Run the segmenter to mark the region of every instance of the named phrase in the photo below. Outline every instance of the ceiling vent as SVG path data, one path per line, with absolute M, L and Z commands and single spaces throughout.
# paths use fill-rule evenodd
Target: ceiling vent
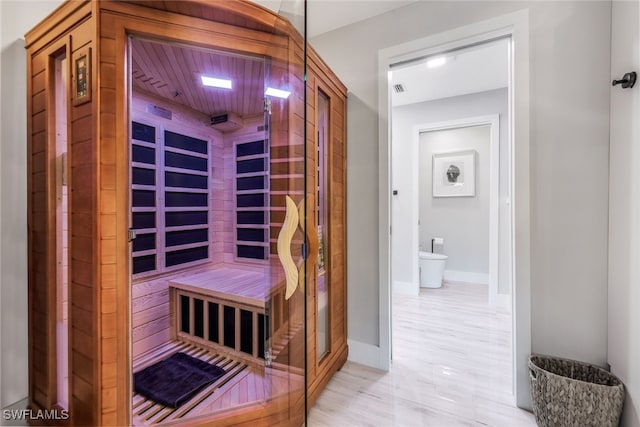
M 172 120 L 172 114 L 171 110 L 166 109 L 152 104 L 147 104 L 146 109 L 147 112 L 149 113 L 165 119 Z
M 210 124 L 213 128 L 222 132 L 231 132 L 239 129 L 243 127 L 244 125 L 243 121 L 240 117 L 233 113 L 223 113 L 221 114 L 215 115 L 210 118 Z
M 402 93 L 406 91 L 406 87 L 401 83 L 397 84 L 394 84 L 393 87 L 395 93 Z

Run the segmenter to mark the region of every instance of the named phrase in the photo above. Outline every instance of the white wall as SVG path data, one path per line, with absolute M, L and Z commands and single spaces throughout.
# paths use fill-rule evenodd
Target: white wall
M 392 257 L 393 282 L 416 283 L 418 277 L 413 277 L 418 268 L 414 264 L 417 260 L 412 256 L 411 237 L 413 226 L 408 220 L 414 202 L 411 197 L 417 178 L 412 176 L 412 168 L 404 167 L 411 162 L 411 152 L 409 148 L 413 137 L 414 126 L 429 123 L 436 123 L 474 117 L 498 114 L 500 118 L 499 136 L 500 140 L 500 182 L 499 199 L 500 224 L 499 237 L 501 250 L 499 254 L 498 293 L 510 294 L 511 280 L 509 261 L 511 249 L 509 214 L 509 196 L 508 169 L 510 153 L 508 149 L 508 90 L 504 88 L 484 92 L 430 101 L 392 108 L 392 177 L 393 189 L 398 189 L 398 196 L 392 197 Z
M 531 245 L 531 335 L 533 351 L 580 359 L 601 364 L 606 363 L 608 186 L 610 2 L 584 1 L 540 2 L 508 1 L 439 2 L 423 1 L 315 38 L 310 42 L 349 88 L 348 119 L 348 291 L 349 339 L 374 346 L 379 345 L 379 315 L 378 269 L 371 266 L 378 258 L 378 168 L 377 56 L 380 49 L 530 7 L 530 97 Z
M 486 277 L 484 284 L 488 284 L 489 266 L 489 200 L 490 138 L 490 125 L 469 127 L 433 131 L 421 133 L 419 141 L 419 170 L 418 175 L 419 203 L 419 245 L 428 253 L 431 249 L 431 238 L 444 237 L 444 245 L 434 248 L 437 252 L 446 254 L 448 258 L 445 269 L 458 272 L 473 273 L 473 276 Z M 432 157 L 434 153 L 442 153 L 472 150 L 476 153 L 475 162 L 475 197 L 432 197 Z
M 640 88 L 637 82 L 633 89 L 623 89 L 618 86 L 611 90 L 611 120 L 609 228 L 608 359 L 613 373 L 620 377 L 627 388 L 622 427 L 640 426 L 640 328 L 640 311 L 638 307 L 640 300 L 640 237 Z M 640 72 L 639 19 L 640 9 L 637 1 L 628 2 L 614 1 L 612 12 L 612 36 L 611 79 L 620 79 L 624 73 L 631 71 Z
M 0 80 L 1 84 L 0 109 L 1 136 L 0 141 L 0 243 L 1 258 L 0 267 L 0 298 L 1 310 L 0 333 L 0 408 L 27 397 L 28 393 L 27 270 L 26 177 L 26 55 L 23 38 L 24 34 L 60 4 L 61 0 L 35 1 L 1 0 L 0 4 L 1 38 Z

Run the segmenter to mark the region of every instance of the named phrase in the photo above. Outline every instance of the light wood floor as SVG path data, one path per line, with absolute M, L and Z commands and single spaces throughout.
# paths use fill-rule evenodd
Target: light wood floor
M 511 315 L 505 310 L 492 308 L 487 305 L 487 286 L 473 284 L 445 283 L 441 289 L 422 289 L 419 296 L 393 295 L 393 362 L 390 373 L 349 362 L 333 378 L 310 412 L 309 419 L 310 426 L 462 426 L 535 426 L 533 414 L 515 407 L 511 393 Z

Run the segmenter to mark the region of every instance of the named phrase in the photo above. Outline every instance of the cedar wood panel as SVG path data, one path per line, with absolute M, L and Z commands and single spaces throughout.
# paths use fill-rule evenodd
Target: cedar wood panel
M 317 310 L 315 274 L 308 275 L 307 338 L 307 371 L 309 408 L 311 407 L 335 372 L 342 367 L 348 356 L 347 341 L 346 294 L 346 89 L 313 49 L 308 49 L 307 72 L 307 194 L 316 194 L 317 182 L 316 166 L 321 159 L 317 159 L 317 134 L 315 125 L 318 115 L 318 92 L 323 92 L 329 100 L 329 112 L 327 146 L 328 154 L 327 176 L 330 196 L 327 201 L 328 223 L 328 243 L 326 260 L 329 291 L 329 340 L 328 353 L 318 360 L 316 345 L 317 341 Z M 316 218 L 314 213 L 307 218 Z

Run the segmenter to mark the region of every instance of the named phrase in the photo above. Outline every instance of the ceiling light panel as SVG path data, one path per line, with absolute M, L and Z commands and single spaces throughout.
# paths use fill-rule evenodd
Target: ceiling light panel
M 211 87 L 227 89 L 232 89 L 232 81 L 227 79 L 216 78 L 214 77 L 202 75 L 201 77 L 202 85 L 207 87 Z
M 447 58 L 445 57 L 438 57 L 428 60 L 426 64 L 428 68 L 434 68 L 442 66 L 446 64 L 447 62 Z
M 273 88 L 269 87 L 265 92 L 266 97 L 267 96 L 271 96 L 283 99 L 287 99 L 289 96 L 291 92 L 289 91 Z

